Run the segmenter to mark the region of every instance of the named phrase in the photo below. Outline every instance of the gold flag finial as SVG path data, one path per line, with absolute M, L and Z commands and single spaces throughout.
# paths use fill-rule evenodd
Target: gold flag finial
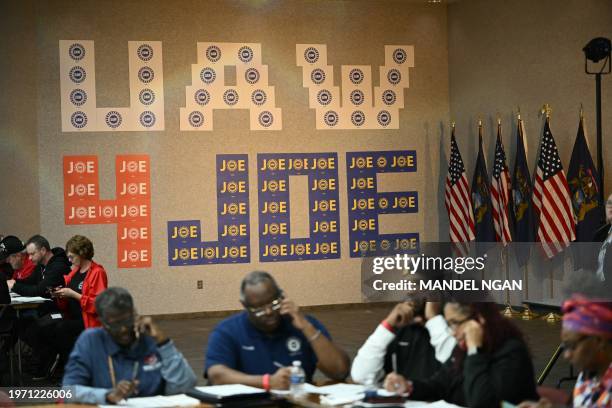
M 451 128 L 454 129 L 456 125 L 455 121 L 451 121 Z
M 549 104 L 544 104 L 541 110 L 541 114 L 544 115 L 545 115 L 546 119 L 550 119 L 550 116 L 552 112 L 552 109 Z
M 479 117 L 478 122 L 478 126 L 481 127 L 482 127 L 482 121 Z
M 521 120 L 521 117 L 520 106 L 517 106 L 517 120 Z
M 501 126 L 501 115 L 499 111 L 497 113 L 497 123 L 498 127 Z
M 580 120 L 583 120 L 584 116 L 584 112 L 583 105 L 581 102 L 580 105 L 579 116 Z

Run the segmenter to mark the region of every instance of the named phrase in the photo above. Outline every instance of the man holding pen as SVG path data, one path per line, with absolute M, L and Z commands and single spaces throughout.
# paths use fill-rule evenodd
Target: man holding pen
M 240 295 L 245 311 L 225 319 L 214 330 L 209 337 L 204 374 L 213 384 L 243 384 L 267 389 L 289 389 L 290 367 L 293 361 L 299 360 L 306 376 L 306 381 L 311 381 L 316 367 L 333 380 L 343 380 L 349 372 L 349 359 L 346 353 L 333 343 L 329 334 L 323 325 L 313 317 L 302 314 L 296 304 L 287 297 L 269 273 L 256 271 L 247 275 L 242 281 Z
M 116 403 L 128 397 L 183 393 L 195 385 L 197 379 L 188 363 L 172 342 L 149 317 L 137 317 L 131 296 L 127 290 L 115 287 L 106 290 L 98 295 L 95 302 L 96 310 L 103 327 L 86 330 L 80 335 L 66 365 L 63 381 L 63 387 L 74 387 L 74 397 L 71 401 L 97 404 Z

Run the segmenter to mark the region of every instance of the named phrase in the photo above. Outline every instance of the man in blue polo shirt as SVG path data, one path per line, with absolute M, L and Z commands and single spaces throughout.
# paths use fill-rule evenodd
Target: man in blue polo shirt
M 296 304 L 285 296 L 271 275 L 265 272 L 255 271 L 247 275 L 243 280 L 241 286 L 241 302 L 246 310 L 224 320 L 214 329 L 209 338 L 204 375 L 214 384 L 243 384 L 268 389 L 285 389 L 289 387 L 290 367 L 295 360 L 299 360 L 306 375 L 306 381 L 311 381 L 316 367 L 333 380 L 343 380 L 347 375 L 350 367 L 348 355 L 332 342 L 329 333 L 321 323 L 313 317 L 302 314 Z
M 197 379 L 188 363 L 172 342 L 149 317 L 136 317 L 131 295 L 126 289 L 114 287 L 106 290 L 98 295 L 95 302 L 97 313 L 104 327 L 85 330 L 78 338 L 65 369 L 63 387 L 74 387 L 74 397 L 69 401 L 98 404 L 117 403 L 130 396 L 148 396 L 160 394 L 172 394 L 185 392 L 196 384 Z

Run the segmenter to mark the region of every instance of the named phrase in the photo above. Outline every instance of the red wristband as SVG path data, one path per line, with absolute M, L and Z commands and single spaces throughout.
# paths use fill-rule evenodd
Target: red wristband
M 392 333 L 395 333 L 395 330 L 393 326 L 389 324 L 386 320 L 383 320 L 380 324 Z
M 269 391 L 270 389 L 270 374 L 264 374 L 262 377 L 262 387 L 265 389 L 263 390 Z

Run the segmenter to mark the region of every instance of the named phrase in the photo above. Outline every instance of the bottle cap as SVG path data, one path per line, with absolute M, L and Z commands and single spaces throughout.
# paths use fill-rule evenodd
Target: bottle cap
M 296 360 L 292 362 L 292 365 L 295 366 L 301 366 L 301 362 L 300 360 Z

